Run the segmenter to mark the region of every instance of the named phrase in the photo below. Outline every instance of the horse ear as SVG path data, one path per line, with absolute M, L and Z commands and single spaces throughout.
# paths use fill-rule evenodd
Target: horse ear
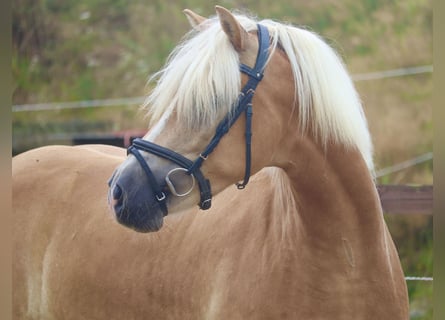
M 207 19 L 197 14 L 191 10 L 187 9 L 184 9 L 183 12 L 186 16 L 191 26 L 196 30 L 201 31 L 203 27 L 203 24 Z
M 214 6 L 219 18 L 222 28 L 229 38 L 230 41 L 234 47 L 238 52 L 243 51 L 245 47 L 246 40 L 248 36 L 247 32 L 240 24 L 234 16 L 230 11 L 220 6 Z

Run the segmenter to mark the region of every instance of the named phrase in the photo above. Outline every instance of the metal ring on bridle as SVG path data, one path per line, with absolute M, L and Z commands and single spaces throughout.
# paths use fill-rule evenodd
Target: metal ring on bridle
M 195 178 L 193 174 L 188 173 L 188 170 L 184 168 L 174 168 L 168 172 L 165 178 L 166 183 L 173 195 L 180 197 L 182 197 L 186 196 L 191 193 L 195 185 Z M 179 193 L 176 189 L 173 183 L 170 179 L 170 175 L 175 172 L 178 172 L 176 171 L 181 171 L 185 172 L 187 176 L 191 177 L 192 184 L 189 190 L 183 193 Z

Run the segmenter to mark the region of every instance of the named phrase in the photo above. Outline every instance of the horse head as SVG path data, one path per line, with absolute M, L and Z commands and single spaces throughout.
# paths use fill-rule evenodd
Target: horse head
M 310 160 L 304 157 L 305 143 L 319 147 L 336 141 L 359 148 L 367 162 L 371 163 L 369 134 L 358 97 L 341 61 L 333 50 L 315 34 L 309 31 L 267 20 L 259 22 L 242 15 L 236 15 L 217 5 L 215 17 L 206 19 L 188 10 L 184 11 L 193 28 L 171 54 L 165 67 L 152 77 L 158 82 L 145 102 L 151 122 L 151 130 L 141 139 L 136 140 L 129 149 L 129 156 L 116 170 L 110 182 L 109 198 L 116 217 L 119 222 L 138 231 L 145 232 L 160 230 L 166 212 L 175 213 L 198 204 L 201 209 L 208 209 L 211 204 L 211 197 L 235 182 L 240 190 L 244 188 L 252 174 L 267 166 L 276 166 L 285 169 Z
M 198 159 L 200 171 L 211 194 L 216 194 L 231 184 L 243 179 L 247 165 L 249 169 L 248 176 L 273 163 L 278 156 L 284 132 L 292 113 L 294 101 L 292 75 L 286 56 L 276 51 L 271 54 L 270 39 L 266 34 L 261 48 L 264 52 L 259 52 L 261 43 L 258 37 L 258 25 L 248 20 L 242 21 L 222 7 L 216 7 L 217 18 L 205 19 L 186 9 L 185 13 L 194 28 L 189 36 L 172 54 L 165 68 L 157 74 L 158 80 L 157 86 L 147 100 L 153 125 L 143 140 L 173 151 L 186 159 Z M 135 155 L 131 152 L 127 159 L 116 171 L 110 181 L 110 200 L 118 221 L 139 231 L 156 231 L 161 227 L 165 212 L 159 204 L 160 197 L 171 214 L 202 202 L 202 188 L 194 172 L 188 172 L 186 165 L 180 165 L 168 158 L 142 150 Z M 253 112 L 251 128 L 247 134 L 252 134 L 251 151 L 246 152 L 246 126 L 246 108 Z M 202 154 L 219 130 L 225 131 L 209 154 Z M 238 112 L 239 119 L 235 119 L 234 111 L 237 104 L 243 99 L 243 95 L 250 95 Z M 242 93 L 241 89 L 254 77 L 255 87 L 248 92 Z M 154 182 L 150 184 L 144 170 L 145 163 L 149 166 Z M 240 71 L 240 66 L 246 66 L 248 70 L 259 71 L 258 76 Z M 263 55 L 261 65 L 255 70 L 259 55 Z M 159 196 L 154 193 L 153 183 L 159 186 Z M 247 163 L 247 156 L 253 160 Z M 209 206 L 210 198 L 204 206 Z M 138 154 L 142 157 L 139 162 Z

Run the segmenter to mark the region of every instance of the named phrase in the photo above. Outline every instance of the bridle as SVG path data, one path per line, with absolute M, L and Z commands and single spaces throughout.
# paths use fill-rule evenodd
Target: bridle
M 246 146 L 246 158 L 245 173 L 243 181 L 236 184 L 238 189 L 244 189 L 249 181 L 251 168 L 251 140 L 252 134 L 251 129 L 253 109 L 252 108 L 252 100 L 257 86 L 263 77 L 266 64 L 269 54 L 269 34 L 266 27 L 258 24 L 258 35 L 259 47 L 254 69 L 244 64 L 240 64 L 240 71 L 248 76 L 248 81 L 239 94 L 235 107 L 217 126 L 214 136 L 201 154 L 193 161 L 169 149 L 142 139 L 134 139 L 132 144 L 128 149 L 127 154 L 131 153 L 135 156 L 144 171 L 153 190 L 157 202 L 164 215 L 168 214 L 166 200 L 166 196 L 149 166 L 139 151 L 144 151 L 166 159 L 180 166 L 180 168 L 175 168 L 168 173 L 165 179 L 170 191 L 177 196 L 184 196 L 188 194 L 192 191 L 193 187 L 188 192 L 181 194 L 176 191 L 170 180 L 170 175 L 174 172 L 180 170 L 185 172 L 192 177 L 193 185 L 195 178 L 198 183 L 200 194 L 200 201 L 199 206 L 202 210 L 206 210 L 210 208 L 212 195 L 211 190 L 210 181 L 204 177 L 200 169 L 202 164 L 219 143 L 221 139 L 229 130 L 243 112 L 245 112 L 246 120 L 245 136 Z

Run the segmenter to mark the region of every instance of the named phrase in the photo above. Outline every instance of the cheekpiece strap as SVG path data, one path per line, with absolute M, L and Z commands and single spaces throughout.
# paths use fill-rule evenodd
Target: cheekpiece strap
M 249 80 L 242 90 L 242 94 L 246 99 L 244 108 L 246 116 L 246 122 L 245 137 L 246 145 L 245 160 L 246 158 L 245 173 L 243 182 L 238 182 L 236 185 L 238 189 L 244 189 L 249 181 L 251 172 L 251 152 L 252 130 L 251 131 L 253 110 L 252 105 L 252 101 L 254 93 L 258 84 L 262 79 L 264 75 L 264 71 L 269 55 L 269 41 L 270 43 L 269 33 L 267 27 L 257 24 L 259 45 L 256 63 L 253 69 L 241 63 L 240 70 L 249 76 Z

